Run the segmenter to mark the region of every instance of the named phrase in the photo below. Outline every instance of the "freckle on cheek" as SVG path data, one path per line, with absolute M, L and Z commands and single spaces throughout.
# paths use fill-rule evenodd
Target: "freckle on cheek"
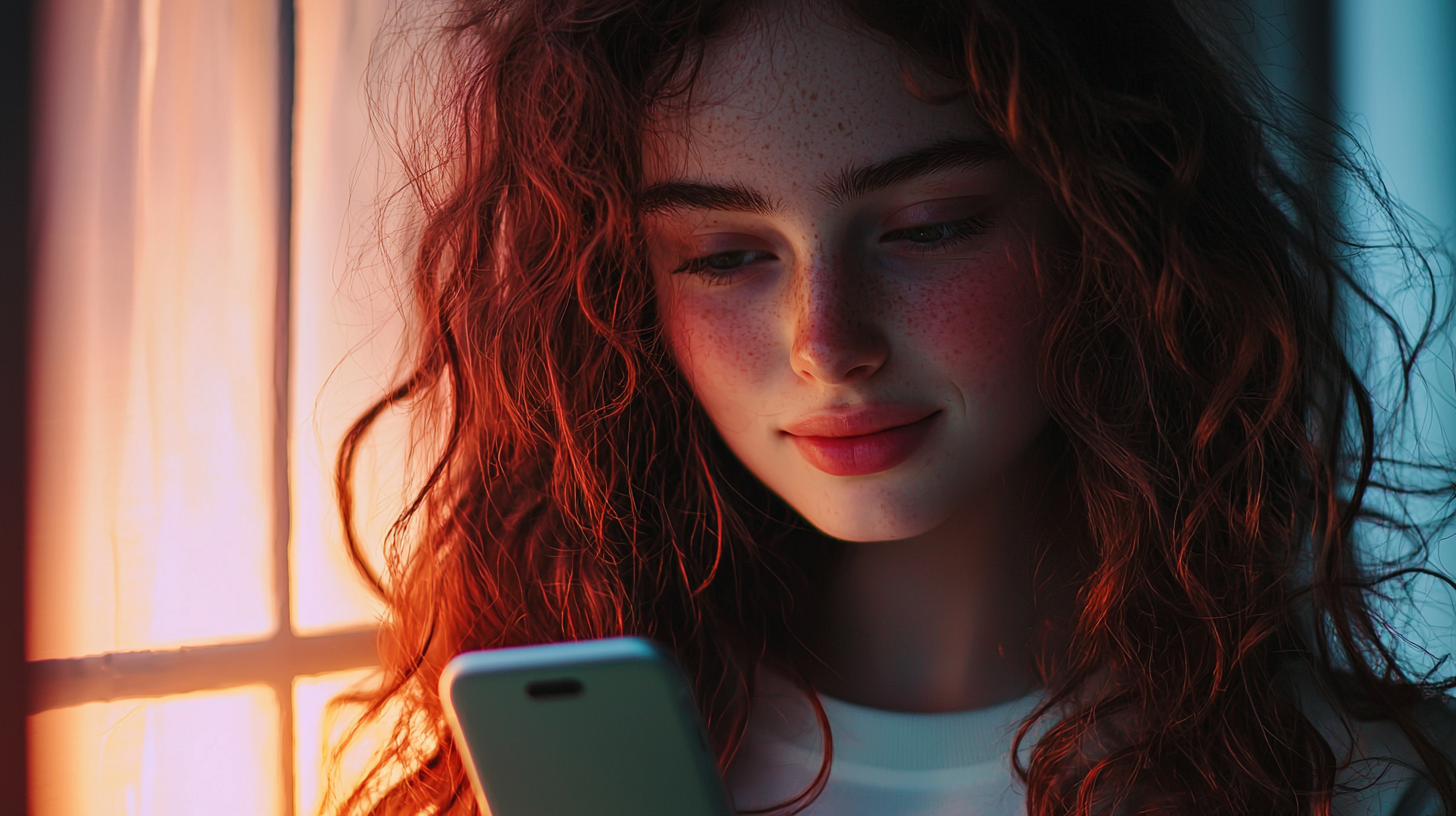
M 767 351 L 759 327 L 735 311 L 704 308 L 684 310 L 674 321 L 672 341 L 680 363 L 693 367 L 689 374 L 701 396 L 711 398 L 705 391 L 732 391 L 737 385 L 750 383 L 757 378 L 766 364 Z
M 1018 271 L 1009 265 L 1005 268 L 984 269 L 975 279 L 963 279 L 936 286 L 933 297 L 914 293 L 907 299 L 902 292 L 891 298 L 892 308 L 902 309 L 910 338 L 914 344 L 958 371 L 964 385 L 985 392 L 1009 376 L 1018 376 L 1016 369 L 1034 366 L 1026 325 L 1024 295 L 1014 284 Z

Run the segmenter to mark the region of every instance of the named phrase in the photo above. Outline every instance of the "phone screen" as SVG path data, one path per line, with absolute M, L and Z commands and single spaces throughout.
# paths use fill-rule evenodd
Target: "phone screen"
M 651 642 L 635 638 L 608 639 L 464 653 L 450 662 L 442 676 L 440 690 L 450 724 L 485 810 L 495 816 L 728 816 L 733 813 L 707 745 L 686 680 L 670 656 Z

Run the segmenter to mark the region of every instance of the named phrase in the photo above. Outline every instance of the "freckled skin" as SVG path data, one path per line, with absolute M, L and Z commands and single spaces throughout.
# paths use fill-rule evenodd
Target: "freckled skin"
M 900 81 L 902 61 L 892 49 L 849 27 L 789 15 L 760 22 L 708 50 L 692 110 L 667 116 L 663 149 L 648 159 L 652 178 L 739 185 L 759 191 L 777 208 L 772 214 L 687 210 L 660 214 L 649 219 L 663 328 L 675 358 L 726 443 L 753 473 L 826 534 L 854 542 L 901 540 L 968 523 L 966 507 L 987 501 L 987 491 L 1030 454 L 1048 416 L 1035 388 L 1036 306 L 1031 247 L 1049 229 L 1048 206 L 1023 172 L 1004 161 L 942 170 L 847 201 L 832 202 L 823 191 L 847 167 L 867 166 L 935 142 L 983 133 L 965 104 L 932 105 L 914 98 Z M 832 476 L 810 465 L 783 431 L 786 425 L 822 409 L 885 404 L 912 405 L 940 412 L 929 438 L 908 460 L 885 471 L 861 476 Z M 892 229 L 944 217 L 903 220 L 916 206 L 943 200 L 970 201 L 991 225 L 967 242 L 925 253 L 914 242 L 884 240 Z M 723 281 L 675 271 L 692 257 L 748 248 L 769 254 Z

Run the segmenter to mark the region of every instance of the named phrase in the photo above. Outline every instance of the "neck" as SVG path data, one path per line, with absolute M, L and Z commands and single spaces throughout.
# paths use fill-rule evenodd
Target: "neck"
M 1037 635 L 1051 615 L 1070 607 L 1072 583 L 1037 574 L 1037 562 L 1049 554 L 1047 544 L 1056 525 L 1045 520 L 1065 516 L 1065 484 L 1049 477 L 1040 456 L 1034 456 L 971 497 L 949 521 L 922 535 L 898 541 L 845 543 L 843 556 L 808 609 L 801 630 L 809 655 L 796 662 L 819 691 L 850 702 L 888 710 L 929 712 L 979 709 L 1022 696 L 1039 685 L 1035 668 Z

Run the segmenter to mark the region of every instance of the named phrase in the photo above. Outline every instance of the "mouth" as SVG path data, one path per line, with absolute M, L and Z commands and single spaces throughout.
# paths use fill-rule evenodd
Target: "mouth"
M 922 447 L 941 411 L 910 408 L 858 410 L 852 413 L 819 415 L 796 423 L 783 431 L 806 461 L 815 468 L 834 476 L 861 476 L 888 470 L 906 461 Z

